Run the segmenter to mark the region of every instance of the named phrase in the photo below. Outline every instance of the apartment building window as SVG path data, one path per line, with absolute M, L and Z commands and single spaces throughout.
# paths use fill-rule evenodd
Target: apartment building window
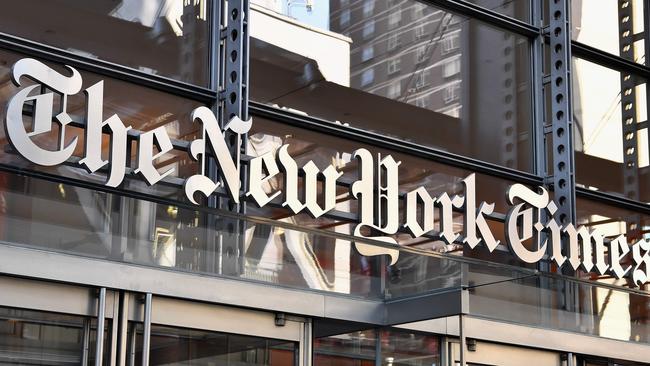
M 387 50 L 390 51 L 394 50 L 399 47 L 400 43 L 400 38 L 399 34 L 390 34 L 387 41 Z
M 424 24 L 423 24 L 416 26 L 414 29 L 415 37 L 416 39 L 420 39 L 424 37 L 426 32 Z
M 443 99 L 446 104 L 451 103 L 458 100 L 460 96 L 460 84 L 453 84 L 443 89 Z
M 399 98 L 401 95 L 401 82 L 398 80 L 388 85 L 387 96 L 388 98 L 395 99 Z
M 361 59 L 362 57 L 362 62 L 368 61 L 374 57 L 374 47 L 371 45 L 365 45 L 362 50 L 362 54 Z
M 427 98 L 426 97 L 423 97 L 415 99 L 415 105 L 420 108 L 427 108 L 428 104 L 427 102 Z
M 363 8 L 363 12 L 364 16 L 368 16 L 372 15 L 374 10 L 375 0 L 364 0 Z
M 442 71 L 443 77 L 447 78 L 452 77 L 460 73 L 461 65 L 460 58 L 454 58 L 443 64 L 443 69 Z
M 459 47 L 459 38 L 458 34 L 452 34 L 445 36 L 441 41 L 441 50 L 442 54 L 447 54 L 452 52 L 458 49 Z
M 415 86 L 416 90 L 417 90 L 421 89 L 427 85 L 428 73 L 428 71 L 424 70 L 417 73 L 415 79 Z
M 401 21 L 401 10 L 398 9 L 390 13 L 388 19 L 388 24 L 390 28 L 394 28 L 394 27 L 398 26 Z
M 342 10 L 339 22 L 340 27 L 346 27 L 349 25 L 350 19 L 350 10 L 346 8 Z
M 426 7 L 426 5 L 418 2 L 415 2 L 414 6 L 413 7 L 413 19 L 416 20 L 423 17 L 424 15 L 424 10 Z
M 374 70 L 375 69 L 371 68 L 364 71 L 363 72 L 361 76 L 361 86 L 366 86 L 370 84 L 374 81 Z
M 428 46 L 424 45 L 419 47 L 416 49 L 416 59 L 415 57 L 416 63 L 421 63 L 427 60 L 427 47 Z
M 340 0 L 340 6 L 341 8 L 345 7 L 349 5 L 349 0 Z
M 363 38 L 366 39 L 367 39 L 373 36 L 375 31 L 375 24 L 373 19 L 370 20 L 364 24 L 363 31 Z
M 401 61 L 400 58 L 393 58 L 395 59 L 388 60 L 388 74 L 392 74 L 397 72 L 400 71 L 401 67 L 400 65 Z

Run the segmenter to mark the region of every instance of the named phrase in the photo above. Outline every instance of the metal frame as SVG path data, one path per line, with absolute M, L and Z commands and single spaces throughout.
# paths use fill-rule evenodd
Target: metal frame
M 650 68 L 625 57 L 615 56 L 571 40 L 569 0 L 546 0 L 550 16 L 548 27 L 542 27 L 539 23 L 541 2 L 532 0 L 532 20 L 530 24 L 506 16 L 464 0 L 424 0 L 429 3 L 527 37 L 532 43 L 533 117 L 531 124 L 534 167 L 534 173 L 528 173 L 363 130 L 312 117 L 303 116 L 255 102 L 250 102 L 250 113 L 254 116 L 268 118 L 281 123 L 346 138 L 465 169 L 529 185 L 546 185 L 553 188 L 561 207 L 557 215 L 575 223 L 576 196 L 598 201 L 644 214 L 650 214 L 650 205 L 638 201 L 638 195 L 626 198 L 576 187 L 571 108 L 571 55 L 615 69 L 625 74 L 650 79 Z M 211 9 L 212 18 L 210 47 L 211 63 L 211 84 L 207 88 L 141 72 L 121 65 L 77 55 L 70 52 L 6 34 L 0 34 L 0 49 L 15 51 L 58 63 L 67 64 L 83 70 L 201 102 L 212 106 L 225 123 L 233 113 L 244 120 L 248 119 L 248 37 L 246 17 L 231 17 L 227 23 L 221 23 L 237 9 L 240 15 L 248 13 L 248 0 L 234 0 L 227 14 L 223 16 L 224 1 L 215 0 Z M 385 305 L 393 312 L 385 313 L 377 302 L 270 287 L 249 302 L 235 301 L 235 305 L 281 310 L 313 316 L 392 324 L 404 320 L 404 309 L 432 301 L 432 296 L 423 297 L 412 303 L 394 301 Z M 199 288 L 201 284 L 218 282 L 233 293 L 247 289 L 259 292 L 265 285 L 167 272 L 161 270 L 128 266 L 126 272 L 140 275 L 147 273 L 151 282 L 160 283 L 158 275 L 165 273 L 165 278 L 188 279 Z M 100 318 L 113 317 L 115 325 L 118 314 L 114 314 L 114 309 L 120 309 L 119 324 L 111 338 L 121 340 L 117 347 L 112 347 L 111 363 L 115 361 L 114 348 L 118 353 L 117 363 L 121 363 L 126 357 L 126 337 L 128 325 L 128 294 L 121 292 L 120 306 L 115 307 L 115 300 L 107 306 L 111 315 L 103 314 L 106 306 L 99 308 Z M 1 170 L 38 177 L 98 190 L 93 184 L 13 167 L 0 166 Z M 227 295 L 207 294 L 203 297 L 177 288 L 160 289 L 168 295 L 213 302 L 232 301 Z M 87 268 L 97 265 L 99 272 L 107 273 L 126 266 L 116 263 L 99 263 L 95 260 L 73 257 L 72 263 L 86 263 Z M 93 276 L 82 280 L 100 287 L 100 303 L 107 301 L 106 288 L 116 284 L 110 276 L 103 278 Z M 141 199 L 178 205 L 178 202 L 104 187 L 105 191 Z M 551 87 L 551 115 L 543 122 L 544 82 Z M 150 328 L 152 313 L 152 293 L 145 294 L 145 331 Z M 543 63 L 542 44 L 547 44 L 551 52 L 551 63 L 548 75 L 542 76 Z M 551 143 L 547 146 L 553 150 L 553 175 L 547 172 L 544 138 Z M 436 313 L 419 314 L 432 317 L 450 315 L 452 308 L 438 309 Z M 312 324 L 306 321 L 303 326 L 304 341 L 311 338 Z M 232 145 L 233 153 L 246 154 L 240 141 Z M 263 295 L 272 294 L 277 303 L 269 305 Z M 645 41 L 647 55 L 650 50 L 650 39 L 646 28 Z M 302 364 L 309 365 L 305 348 L 300 359 Z M 451 299 L 456 300 L 456 292 L 437 296 Z M 650 0 L 644 0 L 647 25 Z M 79 282 L 79 279 L 61 277 L 53 280 Z M 211 208 L 224 208 L 214 199 L 210 204 Z M 639 128 L 649 128 L 646 121 L 633 125 Z M 228 207 L 240 213 L 245 213 L 245 207 Z M 143 365 L 147 364 L 148 353 L 143 352 Z M 226 61 L 234 50 L 239 56 Z M 69 257 L 59 254 L 45 254 L 48 259 L 53 256 Z M 213 168 L 210 173 L 215 178 L 217 173 Z M 103 343 L 98 341 L 99 355 Z M 10 249 L 22 251 L 28 254 L 28 249 Z M 185 148 L 180 142 L 176 148 Z M 104 332 L 98 332 L 99 341 Z M 233 38 L 234 30 L 240 35 Z M 101 356 L 96 361 L 101 365 Z

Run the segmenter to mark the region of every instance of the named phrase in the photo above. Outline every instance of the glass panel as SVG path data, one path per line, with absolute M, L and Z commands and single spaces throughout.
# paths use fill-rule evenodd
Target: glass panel
M 283 227 L 290 224 L 286 221 L 271 225 L 250 222 L 167 205 L 123 197 L 87 189 L 4 173 L 0 173 L 0 197 L 4 203 L 0 216 L 0 241 L 49 250 L 98 258 L 194 272 L 234 277 L 293 287 L 338 292 L 358 296 L 376 298 L 381 297 L 381 256 L 365 257 L 360 255 L 349 240 Z M 207 229 L 207 220 L 217 224 Z M 220 247 L 215 244 L 218 239 L 222 239 Z
M 205 366 L 215 365 L 224 366 L 291 366 L 295 364 L 297 347 L 293 342 L 248 336 L 181 328 L 175 328 L 157 325 L 152 325 L 150 351 L 150 365 L 182 365 Z M 142 327 L 139 323 L 135 342 L 134 365 L 141 365 L 142 355 Z
M 477 282 L 469 292 L 469 314 L 510 322 L 593 335 L 619 340 L 650 343 L 647 308 L 650 297 L 646 294 L 636 293 L 610 287 L 604 287 L 581 282 L 574 282 L 565 278 L 531 275 L 516 278 L 496 273 L 486 273 L 479 276 L 473 275 L 475 279 L 483 278 L 483 282 Z
M 314 366 L 376 366 L 375 361 L 377 345 L 377 331 L 373 329 L 356 332 L 336 335 L 314 339 L 313 348 L 313 358 Z
M 366 148 L 374 154 L 379 154 L 383 157 L 390 154 L 397 161 L 401 161 L 399 168 L 400 195 L 419 187 L 424 187 L 433 198 L 445 193 L 451 196 L 464 194 L 461 181 L 474 172 L 453 167 L 425 159 L 363 144 L 353 140 L 345 139 L 279 123 L 257 117 L 249 134 L 248 154 L 258 156 L 270 151 L 274 151 L 284 144 L 288 144 L 291 155 L 301 167 L 311 160 L 321 169 L 332 163 L 344 174 L 338 181 L 351 183 L 358 179 L 358 161 L 352 158 L 352 152 L 360 148 Z M 460 242 L 450 245 L 431 237 L 421 237 L 414 239 L 404 230 L 393 236 L 399 244 L 444 253 L 476 257 L 498 262 L 516 265 L 523 265 L 520 261 L 515 259 L 503 244 L 494 253 L 489 253 L 483 244 L 472 250 Z M 303 226 L 331 229 L 339 233 L 353 234 L 354 222 L 322 217 L 316 220 L 305 214 L 294 216 L 287 209 L 278 205 L 268 205 L 261 210 L 250 204 L 248 214 L 285 220 Z M 495 212 L 505 214 L 508 209 L 504 194 L 512 182 L 482 174 L 476 174 L 477 201 L 484 201 L 495 204 Z M 358 210 L 357 203 L 349 194 L 349 186 L 339 188 L 336 210 L 356 214 Z M 488 221 L 495 238 L 505 245 L 503 223 L 495 219 Z M 463 218 L 460 212 L 455 212 L 453 224 L 455 232 L 463 232 Z M 267 183 L 267 192 L 272 192 L 283 185 L 281 178 L 272 178 Z M 435 214 L 435 230 L 440 231 L 440 217 Z
M 440 365 L 440 349 L 439 338 L 435 336 L 393 329 L 381 330 L 381 364 L 389 366 L 409 366 Z
M 586 199 L 577 199 L 577 223 L 588 227 L 593 230 L 599 230 L 606 238 L 613 239 L 621 235 L 625 235 L 630 246 L 642 239 L 650 240 L 650 215 L 645 215 L 638 212 L 623 209 L 607 205 Z M 627 277 L 618 280 L 607 276 L 597 277 L 594 273 L 582 275 L 587 278 L 596 279 L 601 282 L 614 285 L 635 288 L 631 278 Z M 630 263 L 631 259 L 628 254 L 628 258 L 623 260 L 623 263 Z M 641 288 L 648 290 L 647 284 Z
M 645 44 L 644 37 L 648 34 L 644 24 L 644 0 L 621 1 L 617 0 L 603 0 L 598 2 L 598 6 L 593 6 L 593 2 L 586 0 L 571 0 L 572 39 L 615 55 L 619 55 L 629 60 L 643 64 L 648 63 L 645 59 Z
M 82 72 L 83 90 L 104 79 L 104 94 L 103 115 L 105 119 L 114 114 L 118 115 L 125 126 L 132 126 L 133 130 L 148 131 L 163 126 L 171 139 L 190 141 L 196 139 L 199 124 L 192 123 L 190 116 L 192 110 L 202 104 L 193 101 L 114 79 L 109 79 L 92 73 Z M 100 184 L 106 182 L 106 173 L 101 171 L 90 175 L 76 161 L 71 161 L 67 164 L 51 167 L 38 166 L 27 161 L 10 148 L 6 135 L 6 128 L 0 128 L 0 164 L 5 164 L 93 182 Z M 26 55 L 0 50 L 0 120 L 5 121 L 7 103 L 10 98 L 32 82 L 26 78 L 21 79 L 21 89 L 14 86 L 10 79 L 11 66 Z M 187 177 L 197 173 L 198 165 L 191 161 L 186 151 L 172 151 L 156 160 L 157 168 L 162 172 L 171 168 L 175 169 L 169 177 Z M 171 198 L 184 200 L 184 193 L 177 187 L 161 184 L 150 187 L 139 179 L 128 179 L 136 176 L 128 174 L 123 187 Z M 86 110 L 86 98 L 82 92 L 67 98 L 67 110 L 74 122 L 84 123 Z M 83 129 L 69 126 L 65 128 L 66 144 L 70 143 L 74 138 L 78 138 L 74 158 L 83 158 L 85 139 Z M 38 145 L 46 149 L 57 150 L 59 138 L 58 125 L 54 123 L 54 128 L 50 134 L 41 134 L 34 138 Z M 135 167 L 138 149 L 134 141 L 127 162 L 131 167 Z M 103 147 L 104 159 L 108 159 L 110 146 L 107 133 Z M 69 74 L 62 66 L 48 63 L 49 66 L 62 73 Z M 56 95 L 54 109 L 58 111 L 61 98 Z M 30 121 L 29 111 L 24 116 L 25 121 Z
M 251 99 L 260 102 L 362 129 L 369 130 L 408 141 L 526 171 L 532 170 L 530 126 L 532 125 L 530 45 L 528 39 L 412 0 L 392 1 L 367 0 L 367 7 L 356 2 L 331 1 L 330 30 L 317 30 L 298 20 L 271 15 L 262 7 L 253 8 L 251 27 Z M 367 8 L 372 15 L 363 15 Z
M 623 133 L 624 129 L 632 131 L 642 122 L 647 121 L 646 80 L 612 70 L 578 58 L 574 58 L 573 106 L 574 110 L 574 144 L 577 178 L 577 183 L 588 188 L 623 194 L 629 198 L 650 203 L 650 168 L 648 164 L 648 146 L 646 130 Z M 629 83 L 633 84 L 629 87 L 621 87 Z
M 0 14 L 0 31 L 67 50 L 80 55 L 104 60 L 128 66 L 150 74 L 156 74 L 207 87 L 209 77 L 209 23 L 208 0 L 189 1 L 177 0 L 168 1 L 154 0 L 145 2 L 126 0 L 117 1 L 103 0 L 89 2 L 69 0 L 26 0 L 7 3 Z
M 411 366 L 440 365 L 440 345 L 438 336 L 410 332 L 405 330 L 391 329 L 386 328 L 379 330 L 372 329 L 318 338 L 314 339 L 314 366 L 372 366 L 380 364 L 390 366 Z M 374 360 L 380 354 L 381 360 Z M 379 331 L 380 339 L 376 339 Z
M 530 21 L 531 5 L 531 0 L 468 0 L 470 2 L 502 14 L 511 17 L 528 22 Z
M 0 364 L 7 365 L 81 365 L 82 361 L 84 345 L 84 329 L 86 322 L 90 322 L 88 337 L 88 364 L 94 366 L 96 333 L 96 320 L 79 316 L 68 315 L 12 308 L 0 307 Z M 104 351 L 109 349 L 109 332 L 111 320 L 106 318 Z M 109 365 L 108 357 L 103 357 L 104 364 Z

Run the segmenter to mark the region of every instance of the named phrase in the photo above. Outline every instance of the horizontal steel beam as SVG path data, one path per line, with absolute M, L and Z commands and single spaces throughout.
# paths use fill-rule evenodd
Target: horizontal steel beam
M 493 176 L 516 182 L 537 186 L 543 184 L 543 178 L 536 175 L 463 156 L 443 151 L 430 147 L 410 142 L 397 138 L 383 135 L 363 129 L 340 125 L 326 120 L 313 117 L 300 115 L 286 111 L 261 103 L 250 101 L 250 113 L 254 116 L 272 119 L 274 121 L 301 128 L 367 144 L 426 159 L 475 172 Z
M 534 38 L 541 35 L 541 29 L 533 25 L 514 18 L 509 17 L 493 10 L 477 5 L 468 1 L 458 0 L 423 0 L 426 2 L 471 18 L 477 19 L 495 26 L 506 29 L 530 38 Z
M 573 55 L 580 58 L 600 65 L 609 68 L 615 69 L 616 71 L 630 73 L 646 79 L 650 79 L 650 68 L 644 66 L 644 65 L 622 58 L 618 56 L 601 51 L 591 46 L 583 44 L 579 42 L 573 41 L 571 45 Z
M 111 78 L 151 88 L 171 94 L 205 103 L 214 103 L 217 98 L 217 92 L 210 89 L 157 75 L 148 74 L 138 70 L 110 62 L 78 55 L 68 51 L 10 35 L 5 33 L 0 33 L 0 49 L 22 53 L 55 63 L 68 65 L 83 70 Z

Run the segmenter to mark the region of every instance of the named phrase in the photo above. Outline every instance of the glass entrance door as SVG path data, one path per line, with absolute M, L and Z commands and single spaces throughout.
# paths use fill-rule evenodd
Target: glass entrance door
M 296 365 L 297 351 L 296 342 L 229 333 L 156 325 L 152 325 L 150 342 L 149 361 L 149 366 L 176 365 L 209 366 L 291 366 Z M 136 326 L 136 333 L 135 348 L 131 358 L 130 365 L 142 365 L 142 355 L 143 331 L 142 326 Z
M 154 296 L 149 301 L 142 301 L 142 294 L 123 294 L 122 313 L 127 315 L 129 320 L 124 332 L 125 341 L 125 352 L 118 350 L 118 360 L 125 359 L 122 364 L 130 366 L 144 366 L 146 361 L 148 366 L 175 365 L 200 366 L 303 366 L 300 362 L 301 342 L 309 325 L 304 319 L 296 317 L 278 317 L 275 313 Z

